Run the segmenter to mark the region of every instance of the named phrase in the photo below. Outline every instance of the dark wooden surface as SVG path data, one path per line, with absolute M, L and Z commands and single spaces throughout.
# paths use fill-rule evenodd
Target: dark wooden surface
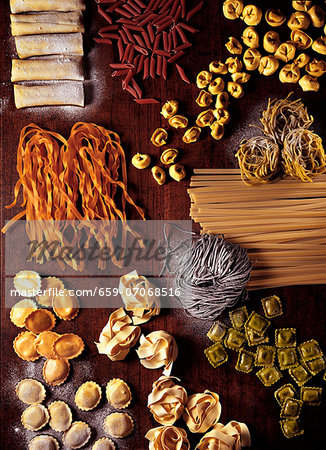
M 128 94 L 121 90 L 119 81 L 111 79 L 108 65 L 116 55 L 116 50 L 106 46 L 95 46 L 91 39 L 102 22 L 97 16 L 93 2 L 87 1 L 85 42 L 87 75 L 85 108 L 42 108 L 15 110 L 10 75 L 11 58 L 15 55 L 13 41 L 10 35 L 8 1 L 1 0 L 1 61 L 1 150 L 2 172 L 1 209 L 2 223 L 21 209 L 5 210 L 4 206 L 11 203 L 17 176 L 15 168 L 17 143 L 21 128 L 31 122 L 67 135 L 72 125 L 78 121 L 95 122 L 119 133 L 127 155 L 130 191 L 136 201 L 143 206 L 149 219 L 188 219 L 190 205 L 186 190 L 190 178 L 180 183 L 170 182 L 161 188 L 154 182 L 149 171 L 137 171 L 130 164 L 131 156 L 136 152 L 148 153 L 157 161 L 161 152 L 149 143 L 151 132 L 157 127 L 165 124 L 157 105 L 143 106 L 136 105 Z M 279 408 L 273 397 L 274 388 L 264 388 L 256 376 L 234 371 L 235 355 L 230 363 L 217 370 L 210 367 L 202 351 L 210 344 L 205 335 L 211 324 L 187 317 L 182 309 L 163 310 L 161 315 L 142 327 L 144 333 L 160 329 L 166 330 L 174 335 L 179 345 L 179 355 L 173 371 L 190 394 L 210 389 L 220 394 L 222 405 L 221 422 L 226 423 L 232 419 L 246 422 L 251 432 L 253 448 L 257 450 L 278 449 L 310 450 L 320 448 L 324 442 L 325 400 L 321 407 L 306 407 L 303 414 L 304 436 L 290 441 L 284 438 L 279 427 Z M 93 380 L 104 386 L 110 378 L 121 377 L 130 384 L 133 394 L 133 401 L 129 410 L 135 420 L 135 431 L 128 439 L 116 440 L 119 449 L 144 450 L 148 445 L 144 435 L 148 429 L 157 426 L 146 407 L 147 399 L 152 383 L 161 375 L 161 370 L 150 371 L 141 366 L 134 351 L 122 362 L 114 363 L 104 356 L 99 356 L 94 343 L 108 318 L 108 309 L 83 309 L 72 323 L 60 322 L 56 328 L 58 332 L 77 332 L 86 341 L 86 349 L 82 356 L 72 363 L 72 371 L 66 383 L 58 388 L 47 388 L 46 404 L 56 399 L 65 400 L 72 407 L 75 420 L 84 420 L 91 425 L 93 433 L 88 449 L 98 437 L 103 436 L 102 420 L 110 410 L 104 399 L 96 410 L 87 413 L 76 410 L 73 399 L 76 389 L 84 381 Z M 190 173 L 194 167 L 235 167 L 234 153 L 240 140 L 255 133 L 248 125 L 256 122 L 269 97 L 285 97 L 292 89 L 296 97 L 301 96 L 315 118 L 314 129 L 325 137 L 325 93 L 323 89 L 317 94 L 305 94 L 296 86 L 282 86 L 276 76 L 267 79 L 254 76 L 246 88 L 244 98 L 233 102 L 232 120 L 222 141 L 215 142 L 207 135 L 197 143 L 187 146 L 181 144 L 181 133 L 175 131 L 169 144 L 181 150 L 182 162 Z M 9 321 L 9 310 L 4 307 L 4 295 L 2 290 L 1 307 L 1 387 L 2 394 L 1 449 L 25 449 L 34 434 L 25 430 L 20 423 L 20 416 L 25 406 L 15 397 L 14 387 L 21 378 L 32 377 L 42 380 L 41 371 L 43 361 L 28 363 L 19 359 L 13 352 L 12 343 L 19 330 Z M 274 322 L 278 327 L 297 327 L 299 342 L 316 337 L 326 349 L 324 321 L 326 310 L 326 290 L 324 286 L 305 286 L 262 291 L 251 293 L 248 308 L 260 310 L 259 299 L 273 292 L 282 298 L 285 314 Z M 221 2 L 208 0 L 203 12 L 191 21 L 202 31 L 193 36 L 194 46 L 181 63 L 193 81 L 197 72 L 206 68 L 211 60 L 227 57 L 224 45 L 230 35 L 239 37 L 245 25 L 239 21 L 225 21 L 221 13 Z M 188 86 L 181 81 L 175 71 L 171 70 L 167 81 L 147 80 L 144 84 L 147 94 L 163 100 L 174 98 L 180 102 L 182 112 L 193 120 L 200 110 L 193 104 L 198 92 L 195 85 Z M 326 386 L 319 374 L 309 385 Z M 287 6 L 288 11 L 290 2 L 272 1 L 267 6 Z M 201 436 L 191 436 L 192 449 Z M 5 263 L 4 245 L 2 241 L 2 271 Z M 53 433 L 48 427 L 41 433 Z M 185 426 L 181 420 L 177 425 Z

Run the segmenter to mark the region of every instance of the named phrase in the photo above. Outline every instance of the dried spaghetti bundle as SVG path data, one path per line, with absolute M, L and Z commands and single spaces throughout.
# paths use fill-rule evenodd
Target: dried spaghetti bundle
M 126 223 L 126 204 L 128 203 L 135 207 L 141 218 L 144 219 L 144 212 L 132 200 L 127 191 L 127 176 L 125 154 L 117 134 L 95 124 L 79 122 L 74 125 L 68 140 L 57 133 L 47 131 L 34 124 L 27 125 L 21 132 L 17 155 L 17 169 L 19 176 L 14 192 L 15 200 L 6 208 L 11 208 L 16 204 L 21 186 L 23 193 L 22 207 L 26 208 L 16 215 L 4 228 L 4 233 L 13 222 L 25 216 L 27 221 L 27 231 L 30 239 L 40 241 L 45 238 L 49 243 L 58 238 L 65 246 L 66 240 L 64 233 L 68 226 L 73 226 L 75 232 L 73 242 L 78 242 L 79 235 L 73 221 L 86 221 L 99 219 L 103 222 L 96 228 L 90 224 L 83 222 L 83 226 L 91 230 L 100 244 L 113 248 L 113 242 L 118 233 L 117 220 L 123 221 L 122 244 L 126 242 L 127 231 L 131 231 Z M 70 263 L 75 269 L 82 269 L 75 260 Z M 113 255 L 112 262 L 119 264 Z
M 267 183 L 276 177 L 279 172 L 280 166 L 280 151 L 276 142 L 267 136 L 257 136 L 250 139 L 242 141 L 239 149 L 236 155 L 241 171 L 242 180 L 247 184 L 256 183 Z
M 287 134 L 293 129 L 302 128 L 308 129 L 311 125 L 313 121 L 313 117 L 308 114 L 307 109 L 303 104 L 300 99 L 293 101 L 289 99 L 290 94 L 287 98 L 271 101 L 269 98 L 267 109 L 264 111 L 260 120 L 263 126 L 263 131 L 267 136 L 271 136 L 279 145 L 282 145 Z
M 314 177 L 319 174 L 324 172 L 326 168 L 326 158 L 321 137 L 309 130 L 302 128 L 292 130 L 287 136 L 286 136 L 282 153 L 284 171 L 289 175 L 297 179 L 307 182 L 312 182 Z

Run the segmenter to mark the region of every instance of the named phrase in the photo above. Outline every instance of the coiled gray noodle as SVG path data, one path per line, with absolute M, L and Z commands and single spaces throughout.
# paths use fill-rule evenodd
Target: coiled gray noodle
M 210 234 L 196 235 L 182 241 L 174 249 L 170 249 L 168 238 L 164 232 L 167 245 L 165 267 L 175 274 L 175 287 L 180 289 L 180 302 L 187 313 L 194 317 L 205 320 L 215 320 L 226 308 L 233 307 L 238 301 L 247 299 L 247 292 L 245 287 L 250 277 L 251 263 L 247 255 L 247 251 L 238 245 L 225 240 L 223 236 Z

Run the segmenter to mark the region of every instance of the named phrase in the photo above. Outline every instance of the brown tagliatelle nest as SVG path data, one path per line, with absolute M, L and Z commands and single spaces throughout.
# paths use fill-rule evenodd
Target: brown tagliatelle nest
M 257 136 L 250 139 L 242 141 L 239 149 L 236 155 L 241 171 L 242 180 L 247 184 L 260 183 L 268 183 L 278 176 L 280 168 L 280 150 L 278 145 L 272 138 L 265 136 Z
M 312 178 L 321 173 L 325 172 L 326 168 L 326 158 L 321 137 L 308 129 L 300 128 L 289 132 L 284 141 L 284 147 L 282 151 L 283 165 L 285 173 L 297 179 L 307 182 L 312 182 Z
M 267 109 L 264 111 L 260 120 L 263 126 L 263 131 L 267 136 L 271 136 L 279 145 L 283 144 L 285 138 L 290 131 L 299 128 L 308 129 L 313 122 L 313 117 L 309 115 L 307 109 L 299 98 L 295 101 L 289 100 L 290 94 L 287 98 L 271 101 L 269 98 Z

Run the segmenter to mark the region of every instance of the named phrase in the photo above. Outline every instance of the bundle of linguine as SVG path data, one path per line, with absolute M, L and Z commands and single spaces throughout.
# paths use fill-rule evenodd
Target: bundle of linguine
M 287 178 L 276 183 L 247 186 L 242 183 L 240 169 L 195 169 L 188 192 L 192 202 L 190 214 L 194 221 L 200 223 L 203 233 L 214 233 L 223 234 L 225 238 L 248 249 L 248 255 L 253 265 L 248 289 L 268 288 L 292 285 L 325 284 L 326 253 L 326 173 L 316 176 L 313 183 L 306 184 L 294 179 Z

